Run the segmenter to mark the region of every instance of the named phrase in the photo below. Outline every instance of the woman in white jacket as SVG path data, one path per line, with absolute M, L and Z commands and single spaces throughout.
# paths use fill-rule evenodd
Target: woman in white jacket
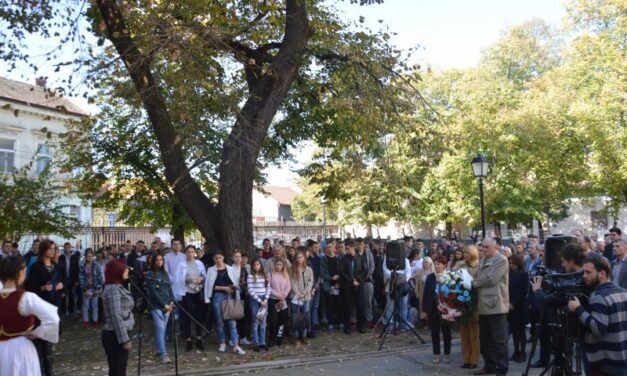
M 216 251 L 214 258 L 215 265 L 208 269 L 204 289 L 205 302 L 210 303 L 214 313 L 217 335 L 219 343 L 219 352 L 226 352 L 226 340 L 224 328 L 224 321 L 222 315 L 221 305 L 222 301 L 231 299 L 234 294 L 235 299 L 240 299 L 239 289 L 240 271 L 224 263 L 224 254 L 220 251 Z M 235 320 L 228 320 L 227 322 L 229 329 L 231 342 L 233 343 L 233 352 L 239 355 L 244 355 L 245 353 L 238 344 L 239 339 Z
M 203 302 L 201 290 L 205 281 L 206 272 L 203 263 L 196 259 L 196 249 L 192 244 L 186 247 L 186 260 L 180 263 L 177 267 L 174 284 L 174 296 L 177 301 L 182 301 L 182 306 L 186 312 L 181 316 L 182 324 L 182 334 L 187 340 L 186 350 L 189 351 L 193 350 L 191 325 L 192 319 L 187 315 L 191 315 L 195 319 L 196 337 L 196 345 L 197 349 L 203 351 L 204 347 L 202 340 L 202 328 L 198 323 L 203 319 L 202 310 L 203 306 Z

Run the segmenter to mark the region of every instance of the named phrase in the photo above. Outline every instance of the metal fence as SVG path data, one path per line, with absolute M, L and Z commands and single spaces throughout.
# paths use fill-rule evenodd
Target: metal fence
M 326 234 L 327 237 L 344 237 L 343 227 L 336 224 L 328 224 L 324 225 L 319 222 L 302 222 L 286 221 L 284 222 L 264 222 L 260 224 L 255 224 L 253 229 L 255 242 L 258 246 L 264 238 L 274 239 L 278 238 L 288 240 L 288 241 L 298 236 L 302 239 L 316 239 L 317 236 Z
M 157 237 L 167 244 L 169 244 L 171 238 L 170 229 L 166 228 L 159 229 L 152 231 L 150 227 L 86 227 L 72 238 L 66 238 L 56 235 L 34 234 L 29 234 L 22 237 L 19 242 L 20 250 L 29 250 L 34 239 L 48 238 L 54 241 L 58 244 L 69 242 L 75 247 L 81 250 L 88 248 L 98 248 L 104 244 L 109 245 L 123 245 L 128 239 L 134 244 L 140 240 L 150 243 Z

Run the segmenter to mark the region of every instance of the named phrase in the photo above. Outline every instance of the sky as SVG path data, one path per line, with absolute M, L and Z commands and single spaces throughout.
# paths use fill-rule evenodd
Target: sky
M 360 6 L 347 0 L 339 1 L 327 0 L 335 3 L 346 19 L 356 21 L 363 15 L 367 27 L 373 30 L 384 29 L 397 35 L 392 35 L 392 42 L 403 51 L 419 45 L 418 51 L 410 58 L 410 63 L 441 70 L 453 68 L 466 68 L 476 66 L 482 50 L 496 42 L 506 29 L 534 18 L 540 18 L 558 28 L 566 11 L 561 0 L 385 0 L 383 4 Z M 269 185 L 296 187 L 297 176 L 294 171 L 304 166 L 311 158 L 313 147 L 310 143 L 301 145 L 294 153 L 297 157 L 296 163 L 281 163 L 279 167 L 271 167 L 265 170 Z M 6 73 L 7 65 L 0 61 L 0 74 L 15 79 L 26 81 L 33 73 L 29 70 Z M 41 50 L 47 50 L 45 41 L 31 40 L 28 44 L 41 46 Z M 88 106 L 81 97 L 75 101 L 92 111 L 96 111 L 92 106 Z M 54 75 L 51 68 L 43 65 L 44 75 Z
M 558 29 L 565 12 L 562 0 L 387 0 L 382 4 L 359 6 L 346 0 L 338 6 L 350 20 L 358 20 L 360 16 L 364 16 L 366 26 L 374 30 L 383 29 L 398 34 L 392 37 L 392 42 L 403 51 L 416 46 L 420 47 L 410 60 L 411 63 L 440 70 L 474 67 L 478 64 L 481 51 L 497 41 L 504 31 L 511 27 L 534 18 L 540 18 Z M 301 167 L 311 158 L 312 145 L 304 145 L 297 154 L 299 157 L 296 162 L 266 169 L 268 184 L 294 187 L 297 176 L 293 171 Z

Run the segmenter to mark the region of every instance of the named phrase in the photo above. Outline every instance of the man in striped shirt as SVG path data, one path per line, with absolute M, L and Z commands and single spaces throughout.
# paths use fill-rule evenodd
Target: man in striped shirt
M 576 297 L 568 303 L 569 310 L 575 313 L 586 328 L 586 333 L 584 341 L 585 352 L 591 376 L 627 376 L 627 290 L 620 287 L 610 281 L 611 269 L 609 263 L 601 257 L 587 257 L 583 267 L 585 283 L 589 286 L 595 288 L 589 299 L 589 309 L 585 309 Z

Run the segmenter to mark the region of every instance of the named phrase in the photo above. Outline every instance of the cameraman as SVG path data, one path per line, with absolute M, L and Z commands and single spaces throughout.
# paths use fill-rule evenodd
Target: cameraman
M 562 293 L 550 293 L 542 290 L 542 277 L 534 277 L 532 287 L 533 292 L 531 296 L 532 307 L 536 310 L 543 311 L 540 332 L 540 359 L 531 366 L 535 368 L 546 368 L 549 364 L 551 353 L 551 348 L 549 328 L 548 324 L 556 319 L 554 316 L 557 309 L 565 307 L 567 301 Z M 585 258 L 583 249 L 579 244 L 570 243 L 562 250 L 561 259 L 561 265 L 566 273 L 572 273 L 581 272 Z M 569 322 L 576 322 L 576 320 L 569 320 Z
M 584 339 L 585 347 L 585 353 L 591 376 L 602 376 L 627 375 L 627 290 L 620 287 L 609 281 L 611 270 L 608 261 L 598 256 L 586 258 L 584 265 L 584 280 L 587 286 L 594 288 L 589 300 L 589 309 L 584 308 L 576 297 L 568 303 L 568 309 L 576 314 L 586 329 L 586 334 Z

